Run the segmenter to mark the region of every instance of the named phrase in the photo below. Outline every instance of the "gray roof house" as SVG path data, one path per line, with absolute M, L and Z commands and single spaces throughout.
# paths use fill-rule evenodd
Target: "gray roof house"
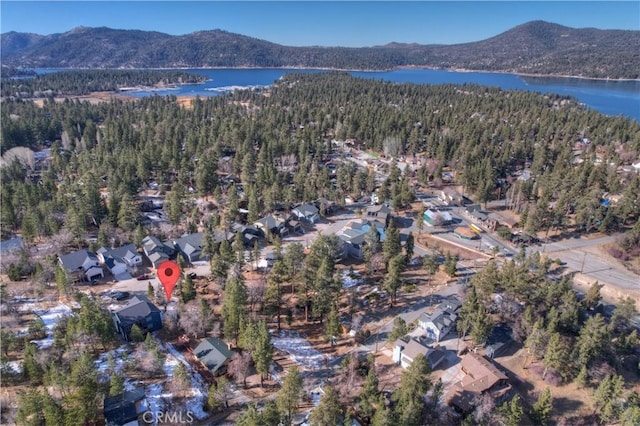
M 372 206 L 368 206 L 363 214 L 362 219 L 371 222 L 375 221 L 382 224 L 385 229 L 389 224 L 392 217 L 392 209 L 385 205 L 376 205 Z
M 91 281 L 99 277 L 104 278 L 104 272 L 96 255 L 86 249 L 82 249 L 65 255 L 59 256 L 59 264 L 70 276 L 73 281 L 81 281 L 86 280 Z
M 130 338 L 131 327 L 135 324 L 141 328 L 143 332 L 152 332 L 162 328 L 162 318 L 160 310 L 144 296 L 133 296 L 125 306 L 118 310 L 114 311 L 112 315 L 116 330 L 127 342 Z
M 104 261 L 105 258 L 110 257 L 120 260 L 125 263 L 129 267 L 134 267 L 138 265 L 142 264 L 142 256 L 138 253 L 137 248 L 134 244 L 129 244 L 116 248 L 109 249 L 103 247 L 97 251 L 99 260 Z
M 273 215 L 269 215 L 260 219 L 254 223 L 255 227 L 263 232 L 265 236 L 269 233 L 273 235 L 281 235 L 287 233 L 287 228 L 284 220 L 278 217 Z
M 206 260 L 206 256 L 203 257 L 202 252 L 202 245 L 203 233 L 193 233 L 184 235 L 178 239 L 173 242 L 177 251 L 180 253 L 191 263 L 201 260 Z
M 154 267 L 155 269 L 162 262 L 170 259 L 175 253 L 175 249 L 173 246 L 166 243 L 162 243 L 159 239 L 153 236 L 147 236 L 142 240 L 143 248 L 145 254 L 149 259 Z
M 443 301 L 432 313 L 422 313 L 418 322 L 419 326 L 426 331 L 427 336 L 439 342 L 442 339 L 454 328 L 457 317 L 457 312 L 461 305 L 461 302 L 456 298 L 448 298 Z
M 134 244 L 128 244 L 117 248 L 111 249 L 102 247 L 97 252 L 98 258 L 110 271 L 118 281 L 131 278 L 130 272 L 137 266 L 142 264 L 142 257 Z
M 385 240 L 384 224 L 376 222 L 368 222 L 360 220 L 361 221 L 353 221 L 349 223 L 342 229 L 336 233 L 338 237 L 343 243 L 344 254 L 358 259 L 362 259 L 364 255 L 365 236 L 372 226 L 375 226 L 380 238 L 381 242 Z
M 210 371 L 215 374 L 223 374 L 226 370 L 226 366 L 233 355 L 233 353 L 225 342 L 218 338 L 212 337 L 203 340 L 194 350 L 193 352 L 197 359 Z
M 137 424 L 138 412 L 142 406 L 141 402 L 145 397 L 145 391 L 144 387 L 136 387 L 132 390 L 128 390 L 116 395 L 104 399 L 104 405 L 103 412 L 106 426 L 121 426 Z
M 401 338 L 395 342 L 392 357 L 393 361 L 400 365 L 404 368 L 408 368 L 417 356 L 421 354 L 426 358 L 430 368 L 433 370 L 446 358 L 445 350 L 440 346 L 430 347 L 424 341 L 414 338 L 405 339 Z
M 312 224 L 316 223 L 320 218 L 318 209 L 315 205 L 309 204 L 302 204 L 292 210 L 291 214 L 298 219 Z

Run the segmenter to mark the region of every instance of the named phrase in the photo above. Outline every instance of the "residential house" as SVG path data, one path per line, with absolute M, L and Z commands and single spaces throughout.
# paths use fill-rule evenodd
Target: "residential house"
M 463 205 L 464 198 L 459 192 L 452 187 L 446 187 L 440 192 L 439 198 L 447 205 Z
M 162 318 L 160 310 L 144 296 L 133 296 L 124 307 L 113 312 L 112 316 L 113 318 L 116 330 L 125 340 L 129 341 L 131 329 L 134 324 L 139 326 L 143 332 L 152 332 L 162 328 Z
M 232 230 L 233 234 L 241 233 L 243 240 L 244 245 L 251 248 L 255 245 L 253 244 L 260 239 L 262 233 L 255 225 L 251 225 L 247 226 L 239 223 L 234 223 L 232 226 Z
M 65 255 L 59 256 L 59 264 L 64 269 L 73 282 L 86 281 L 92 281 L 99 278 L 104 278 L 104 272 L 96 255 L 86 249 L 82 249 Z
M 385 240 L 384 224 L 376 221 L 370 222 L 360 220 L 350 222 L 342 229 L 336 233 L 338 237 L 343 243 L 344 257 L 350 256 L 358 259 L 362 259 L 364 255 L 364 247 L 366 240 L 365 236 L 370 229 L 375 226 L 380 238 L 381 242 Z
M 471 412 L 474 407 L 474 402 L 478 396 L 488 393 L 493 397 L 499 400 L 503 399 L 509 392 L 511 388 L 508 377 L 501 371 L 488 359 L 476 353 L 470 352 L 463 357 L 461 361 L 461 370 L 465 375 L 459 382 L 455 383 L 445 398 L 449 405 L 465 413 Z
M 254 224 L 256 228 L 262 231 L 265 236 L 270 235 L 284 235 L 288 232 L 286 227 L 285 220 L 277 216 L 273 215 L 269 215 L 262 218 L 255 222 Z
M 295 217 L 299 220 L 312 224 L 316 223 L 320 218 L 318 209 L 315 205 L 309 204 L 303 204 L 293 209 L 291 213 Z
M 481 206 L 478 204 L 473 204 L 466 207 L 465 212 L 468 216 L 482 223 L 486 221 L 488 219 L 488 215 L 486 212 L 482 211 Z
M 174 246 L 166 243 L 162 243 L 159 239 L 153 236 L 147 236 L 142 240 L 143 250 L 145 254 L 151 262 L 155 269 L 161 263 L 169 259 L 175 255 L 175 250 Z
M 228 345 L 222 340 L 218 338 L 212 337 L 203 340 L 194 350 L 193 352 L 195 356 L 209 371 L 215 375 L 220 374 L 224 374 L 233 354 Z
M 392 209 L 385 205 L 375 205 L 373 206 L 368 206 L 363 213 L 362 219 L 370 223 L 374 222 L 377 224 L 381 224 L 385 230 L 388 226 L 392 218 Z
M 97 252 L 98 259 L 107 267 L 117 280 L 129 279 L 131 277 L 130 273 L 138 266 L 142 264 L 142 257 L 134 244 L 128 244 L 114 249 L 100 248 Z
M 104 399 L 104 406 L 103 410 L 106 426 L 114 426 L 137 425 L 138 413 L 142 411 L 144 407 L 142 406 L 141 402 L 145 397 L 145 392 L 144 387 L 136 387 L 132 390 L 128 390 L 116 395 Z
M 416 357 L 421 354 L 426 358 L 430 368 L 433 370 L 446 359 L 445 349 L 440 346 L 431 347 L 422 339 L 412 338 L 403 338 L 399 339 L 395 342 L 392 357 L 393 361 L 400 365 L 404 368 L 408 368 L 413 362 Z
M 207 260 L 207 256 L 202 254 L 202 245 L 203 233 L 195 233 L 191 234 L 186 234 L 179 238 L 173 241 L 176 251 L 182 255 L 190 264 L 201 260 Z
M 454 328 L 457 317 L 457 313 L 462 303 L 456 298 L 450 298 L 443 301 L 432 313 L 422 313 L 418 322 L 419 326 L 426 331 L 428 337 L 438 342 L 442 339 Z
M 429 209 L 424 212 L 423 217 L 423 221 L 429 225 L 434 226 L 442 226 L 447 225 L 451 223 L 453 219 L 451 215 L 448 211 L 441 211 Z

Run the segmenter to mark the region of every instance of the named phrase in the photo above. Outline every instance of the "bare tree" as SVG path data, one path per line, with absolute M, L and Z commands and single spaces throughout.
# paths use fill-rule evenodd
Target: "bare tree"
M 245 389 L 247 386 L 246 379 L 249 374 L 250 368 L 251 358 L 252 360 L 251 354 L 247 351 L 243 351 L 239 353 L 237 351 L 233 356 L 230 363 L 228 367 L 228 371 L 237 381 L 241 380 Z
M 195 302 L 191 302 L 185 305 L 180 315 L 180 318 L 178 322 L 179 326 L 183 329 L 185 333 L 192 336 L 197 339 L 205 334 L 206 330 L 206 320 L 201 313 L 199 305 Z
M 249 310 L 252 312 L 256 310 L 258 305 L 262 304 L 266 293 L 267 283 L 266 276 L 261 274 L 259 278 L 252 280 L 247 281 L 247 297 L 249 306 Z

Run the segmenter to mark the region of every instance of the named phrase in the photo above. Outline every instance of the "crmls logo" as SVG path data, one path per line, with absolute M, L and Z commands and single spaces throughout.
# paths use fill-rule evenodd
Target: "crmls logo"
M 189 424 L 193 423 L 195 419 L 192 412 L 188 411 L 187 412 L 179 411 L 155 412 L 147 411 L 143 413 L 142 418 L 143 422 L 147 424 Z

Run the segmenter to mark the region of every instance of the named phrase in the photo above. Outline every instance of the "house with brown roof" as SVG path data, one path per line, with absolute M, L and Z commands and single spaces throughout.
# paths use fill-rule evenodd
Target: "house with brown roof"
M 489 359 L 472 352 L 465 355 L 461 361 L 461 370 L 465 374 L 461 381 L 454 385 L 445 398 L 448 404 L 463 412 L 471 412 L 474 407 L 474 400 L 479 396 L 488 393 L 493 397 L 497 399 L 502 399 L 508 394 L 511 388 L 508 377 L 501 371 Z

